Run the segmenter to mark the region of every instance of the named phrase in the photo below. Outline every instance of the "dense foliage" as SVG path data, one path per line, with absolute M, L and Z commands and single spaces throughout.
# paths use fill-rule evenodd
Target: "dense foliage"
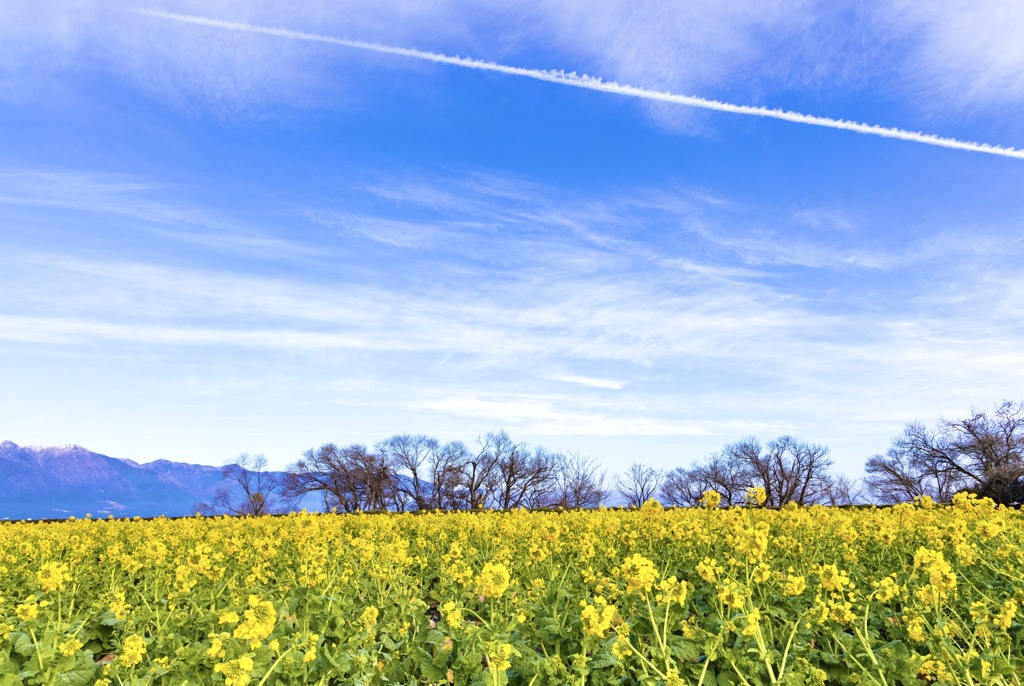
M 1020 684 L 1024 666 L 1020 608 L 1024 601 L 1024 531 L 1020 514 L 962 493 L 951 506 L 935 507 L 928 499 L 884 509 L 717 507 L 716 493 L 708 493 L 701 508 L 666 510 L 654 503 L 629 511 L 502 512 L 163 519 L 148 521 L 109 520 L 0 524 L 0 686 L 19 684 L 464 684 L 705 684 Z

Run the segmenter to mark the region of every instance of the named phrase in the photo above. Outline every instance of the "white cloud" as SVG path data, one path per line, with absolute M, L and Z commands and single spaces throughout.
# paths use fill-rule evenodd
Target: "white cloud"
M 222 252 L 254 257 L 273 257 L 279 260 L 305 260 L 331 256 L 322 249 L 271 235 L 266 231 L 257 230 L 217 213 L 165 198 L 175 190 L 142 181 L 129 175 L 26 169 L 0 171 L 0 207 L 27 208 L 45 216 L 46 209 L 74 213 L 81 220 L 102 217 L 110 230 L 114 221 L 160 236 Z M 38 223 L 38 218 L 22 219 L 30 224 Z
M 819 0 L 664 3 L 660 0 L 574 0 L 544 4 L 519 2 L 378 0 L 279 2 L 271 0 L 149 0 L 143 8 L 454 53 L 544 69 L 557 68 L 593 73 L 648 89 L 729 98 L 738 102 L 778 104 L 778 95 L 800 90 L 812 99 L 872 89 L 938 113 L 950 104 L 977 110 L 1024 100 L 1024 50 L 1019 39 L 1023 8 L 1016 0 L 980 3 L 958 0 L 877 5 Z M 9 0 L 0 7 L 0 98 L 46 98 L 63 89 L 68 77 L 98 66 L 190 111 L 265 113 L 268 105 L 310 106 L 339 105 L 364 97 L 366 86 L 353 87 L 374 59 L 293 41 L 179 25 L 140 15 L 119 0 Z M 650 112 L 670 125 L 695 130 L 704 125 L 688 111 L 655 105 Z M 388 61 L 388 67 L 412 71 L 419 66 Z
M 586 376 L 574 375 L 556 375 L 550 377 L 551 380 L 597 388 L 611 390 L 620 390 L 626 385 L 621 381 Z
M 891 8 L 891 19 L 906 32 L 904 38 L 910 45 L 908 79 L 923 97 L 922 108 L 933 111 L 952 106 L 974 112 L 996 106 L 1021 104 L 1024 100 L 1024 5 L 1017 0 L 991 0 L 983 3 L 966 0 L 940 0 L 929 2 L 903 0 Z
M 297 31 L 279 27 L 224 20 L 209 17 L 145 10 L 143 14 L 159 19 L 202 27 L 311 43 L 320 43 L 476 70 L 487 71 L 579 88 L 692 108 L 771 119 L 883 137 L 960 150 L 1024 159 L 1024 150 L 889 127 L 768 107 L 740 104 L 662 90 L 658 90 L 605 80 L 599 76 L 579 75 L 573 71 L 531 69 L 488 61 L 372 42 L 350 40 L 328 35 Z
M 498 424 L 523 433 L 554 436 L 563 435 L 618 436 L 698 436 L 713 433 L 709 428 L 695 422 L 654 417 L 634 403 L 624 403 L 616 405 L 594 404 L 578 398 L 561 394 L 464 392 L 437 394 L 410 404 L 410 408 L 466 418 L 484 424 Z
M 304 229 L 312 216 L 357 230 L 385 227 L 411 237 L 446 231 L 445 250 L 415 240 L 365 241 L 378 252 L 342 250 L 327 264 L 276 264 L 273 272 L 258 270 L 244 256 L 216 261 L 196 246 L 172 257 L 158 248 L 148 256 L 108 255 L 64 245 L 44 251 L 47 223 L 94 215 L 102 223 L 137 212 L 123 207 L 140 194 L 153 206 L 174 211 L 142 212 L 155 241 L 181 217 L 169 190 L 127 176 L 102 183 L 55 184 L 30 193 L 24 188 L 7 196 L 47 203 L 65 187 L 71 200 L 34 221 L 43 240 L 34 246 L 5 244 L 5 269 L 0 272 L 0 341 L 6 361 L 89 355 L 91 369 L 150 358 L 185 360 L 202 384 L 203 397 L 231 403 L 230 378 L 249 378 L 255 396 L 264 377 L 283 403 L 300 395 L 307 404 L 347 400 L 346 413 L 375 411 L 376 421 L 401 431 L 407 420 L 490 430 L 501 423 L 535 435 L 689 436 L 713 443 L 756 432 L 766 439 L 787 431 L 818 442 L 894 434 L 910 412 L 926 419 L 945 409 L 995 401 L 1024 382 L 1019 342 L 1024 283 L 1011 269 L 1024 245 L 998 237 L 1016 234 L 1014 228 L 970 227 L 899 247 L 915 260 L 880 259 L 870 269 L 843 264 L 844 250 L 879 234 L 863 216 L 850 221 L 839 209 L 807 207 L 773 213 L 718 197 L 711 203 L 687 192 L 638 190 L 592 198 L 491 174 L 423 181 L 383 180 L 363 192 L 390 198 L 379 215 L 354 213 L 345 197 L 332 207 L 298 209 L 285 225 Z M 815 264 L 813 280 L 793 278 L 787 251 L 808 248 Z M 327 250 L 352 241 L 347 234 L 324 243 Z M 175 400 L 186 404 L 196 393 L 186 388 Z M 707 231 L 678 231 L 698 220 Z

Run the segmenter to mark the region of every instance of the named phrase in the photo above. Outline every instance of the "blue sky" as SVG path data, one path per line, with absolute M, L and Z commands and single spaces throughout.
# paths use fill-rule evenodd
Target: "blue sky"
M 613 472 L 633 461 L 674 468 L 750 434 L 766 440 L 785 433 L 830 446 L 838 466 L 853 475 L 910 420 L 936 421 L 1024 394 L 1024 160 L 744 115 L 716 112 L 334 45 L 183 22 L 134 11 L 140 8 L 469 57 L 522 68 L 577 71 L 641 88 L 866 123 L 1005 147 L 1024 147 L 1024 6 L 1017 2 L 851 3 L 817 2 L 564 2 L 543 4 L 466 2 L 139 2 L 13 0 L 0 9 L 0 438 L 24 444 L 78 443 L 118 457 L 220 463 L 242 452 L 264 453 L 278 467 L 325 441 L 371 443 L 401 431 L 467 441 L 503 427 L 518 440 L 593 454 Z

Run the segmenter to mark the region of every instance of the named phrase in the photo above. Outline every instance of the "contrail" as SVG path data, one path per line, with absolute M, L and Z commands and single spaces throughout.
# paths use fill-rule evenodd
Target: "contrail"
M 646 89 L 573 72 L 522 68 L 481 60 L 375 43 L 351 40 L 304 32 L 139 8 L 141 14 L 186 23 L 300 40 L 324 43 L 473 69 L 500 73 L 585 89 L 711 110 L 780 120 L 914 142 L 953 149 L 984 153 L 1024 160 L 1024 149 L 967 141 L 907 130 L 759 106 L 740 105 L 704 98 Z

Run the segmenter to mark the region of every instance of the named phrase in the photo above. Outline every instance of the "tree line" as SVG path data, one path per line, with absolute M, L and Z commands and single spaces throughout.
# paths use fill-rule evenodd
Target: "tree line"
M 885 454 L 867 459 L 864 479 L 851 479 L 835 471 L 828 447 L 783 435 L 762 445 L 755 437 L 744 438 L 687 466 L 665 471 L 636 462 L 610 479 L 594 458 L 574 452 L 556 452 L 515 441 L 504 431 L 482 435 L 472 449 L 460 441 L 444 443 L 425 435 L 398 434 L 376 444 L 372 449 L 358 443 L 342 447 L 331 442 L 308 450 L 282 474 L 268 472 L 265 457 L 243 455 L 222 468 L 225 482 L 204 511 L 255 515 L 286 510 L 302 496 L 317 495 L 325 511 L 435 511 L 497 509 L 594 508 L 610 503 L 637 507 L 652 497 L 670 506 L 696 506 L 707 490 L 718 491 L 723 506 L 740 504 L 751 487 L 763 489 L 766 506 L 807 505 L 890 504 L 927 496 L 938 502 L 949 501 L 956 492 L 968 490 L 1003 504 L 1024 502 L 1024 403 L 1005 401 L 992 412 L 974 410 L 966 417 L 955 420 L 940 419 L 933 429 L 917 421 L 908 423 Z

